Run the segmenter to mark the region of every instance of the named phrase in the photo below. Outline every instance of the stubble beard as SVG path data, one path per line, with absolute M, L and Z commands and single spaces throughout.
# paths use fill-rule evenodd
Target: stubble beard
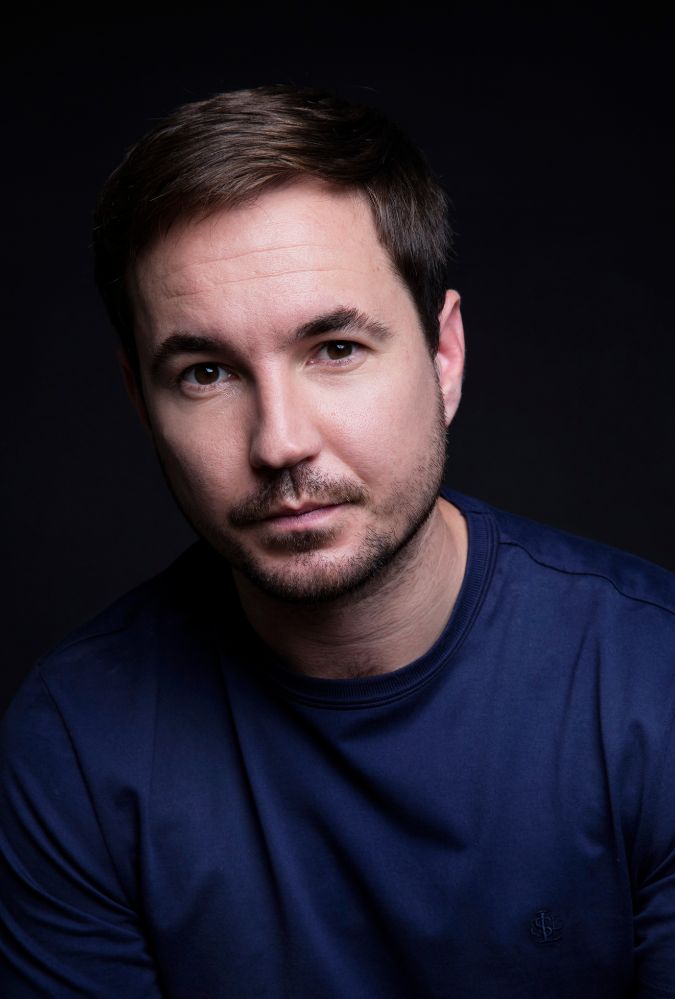
M 262 526 L 252 528 L 263 533 L 258 538 L 265 548 L 279 557 L 279 568 L 267 566 L 239 537 L 281 503 L 298 498 L 315 502 L 369 507 L 371 497 L 364 485 L 349 479 L 325 476 L 304 464 L 281 470 L 258 491 L 233 508 L 228 515 L 229 530 L 221 524 L 209 522 L 198 511 L 181 502 L 162 457 L 158 452 L 164 476 L 179 507 L 192 526 L 230 565 L 266 594 L 280 601 L 295 604 L 314 604 L 361 596 L 369 584 L 383 582 L 395 571 L 404 569 L 418 537 L 436 505 L 445 467 L 446 428 L 442 396 L 438 388 L 438 402 L 435 426 L 424 458 L 409 477 L 392 484 L 388 501 L 372 508 L 375 523 L 395 517 L 397 526 L 385 532 L 372 525 L 366 529 L 357 551 L 341 556 L 331 553 L 330 546 L 339 535 L 339 528 L 330 527 L 265 535 Z

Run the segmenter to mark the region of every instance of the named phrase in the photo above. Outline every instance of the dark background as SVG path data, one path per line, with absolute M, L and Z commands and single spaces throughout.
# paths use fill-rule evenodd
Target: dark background
M 25 13 L 6 30 L 2 113 L 3 316 L 2 465 L 7 488 L 2 518 L 7 649 L 0 692 L 4 701 L 34 658 L 75 625 L 173 558 L 192 537 L 166 492 L 148 443 L 125 398 L 115 361 L 115 345 L 93 287 L 89 246 L 92 207 L 98 188 L 130 143 L 178 104 L 230 88 L 282 81 L 323 86 L 383 108 L 423 146 L 452 198 L 457 253 L 451 282 L 462 291 L 469 349 L 464 403 L 450 433 L 449 483 L 508 509 L 611 544 L 675 569 L 673 449 L 674 296 L 673 287 L 674 79 L 673 18 L 641 5 L 624 14 L 501 6 L 498 13 L 475 4 L 437 11 L 391 7 L 363 15 L 258 8 L 197 9 L 193 16 L 69 18 Z

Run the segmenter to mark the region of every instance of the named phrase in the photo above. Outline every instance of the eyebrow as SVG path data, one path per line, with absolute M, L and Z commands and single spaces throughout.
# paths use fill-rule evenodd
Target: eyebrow
M 151 358 L 150 365 L 152 375 L 156 376 L 167 361 L 176 356 L 191 353 L 214 353 L 223 349 L 223 343 L 215 337 L 200 335 L 187 332 L 177 332 L 168 336 L 158 347 Z
M 339 332 L 347 335 L 355 333 L 365 333 L 370 335 L 375 339 L 383 342 L 391 337 L 391 330 L 381 322 L 372 319 L 362 312 L 354 308 L 341 308 L 331 312 L 318 316 L 297 328 L 293 336 L 295 341 L 335 332 Z
M 306 339 L 337 332 L 347 335 L 358 333 L 366 334 L 383 343 L 392 336 L 391 330 L 381 322 L 372 319 L 356 308 L 341 308 L 336 310 L 317 316 L 295 329 L 290 338 L 292 342 L 300 342 Z M 167 361 L 174 357 L 184 354 L 221 353 L 225 344 L 217 337 L 183 331 L 179 331 L 168 336 L 158 347 L 151 358 L 150 365 L 152 375 L 156 376 Z

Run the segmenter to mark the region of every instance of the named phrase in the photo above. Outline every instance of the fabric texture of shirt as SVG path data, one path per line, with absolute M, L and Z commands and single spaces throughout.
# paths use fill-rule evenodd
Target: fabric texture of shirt
M 316 999 L 599 999 L 675 997 L 675 590 L 673 575 L 625 554 L 553 531 L 449 493 L 468 521 L 469 557 L 462 589 L 443 634 L 421 659 L 389 674 L 356 680 L 322 680 L 289 673 L 247 625 L 224 562 L 200 542 L 161 575 L 118 602 L 37 664 L 4 718 L 0 802 L 0 994 L 8 999 L 41 996 Z

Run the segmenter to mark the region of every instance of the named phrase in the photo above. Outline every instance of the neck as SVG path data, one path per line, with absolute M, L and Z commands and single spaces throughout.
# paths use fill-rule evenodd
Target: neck
M 283 602 L 263 592 L 236 571 L 235 580 L 245 613 L 261 638 L 295 671 L 311 676 L 337 679 L 383 674 L 404 666 L 423 655 L 440 636 L 454 606 L 463 578 L 467 554 L 467 533 L 464 519 L 457 509 L 440 498 L 429 518 L 397 562 L 355 594 L 322 604 L 298 605 Z

